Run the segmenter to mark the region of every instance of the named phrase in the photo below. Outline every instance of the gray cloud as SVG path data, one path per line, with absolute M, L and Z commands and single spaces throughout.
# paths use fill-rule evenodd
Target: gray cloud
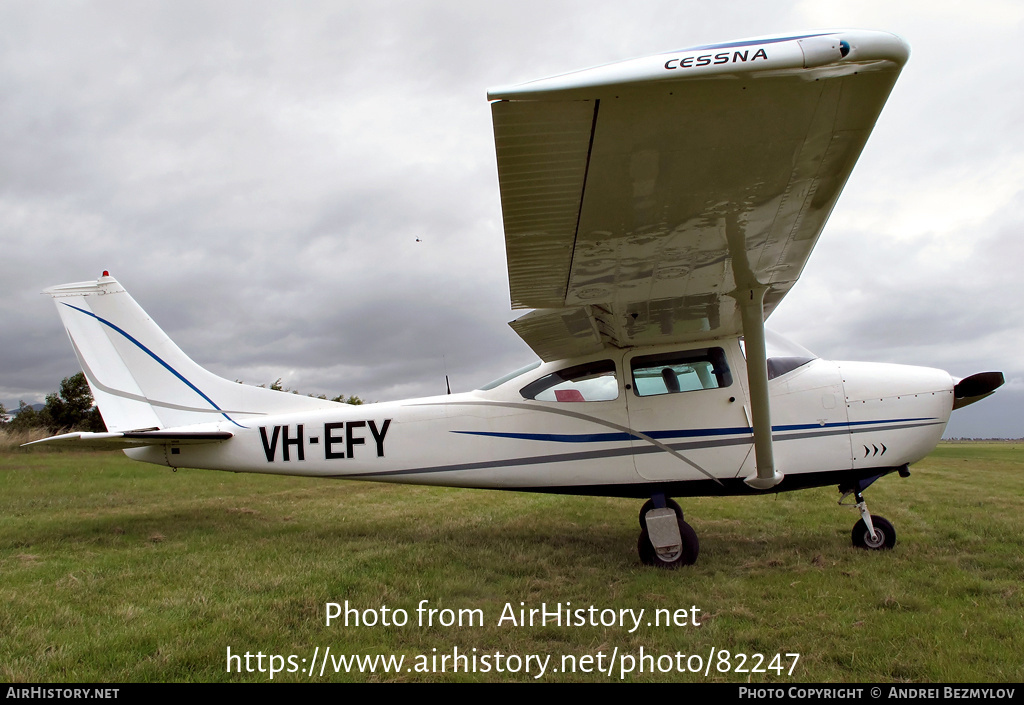
M 219 374 L 256 383 L 283 380 L 300 390 L 386 399 L 442 392 L 446 369 L 457 389 L 472 388 L 532 358 L 512 331 L 486 87 L 698 43 L 818 26 L 867 26 L 906 35 L 915 51 L 802 279 L 770 323 L 827 357 L 935 364 L 960 375 L 999 366 L 1024 386 L 1024 368 L 1013 353 L 1024 341 L 1019 276 L 1024 139 L 1014 123 L 1022 108 L 1021 69 L 1014 53 L 1015 8 L 983 3 L 968 18 L 930 5 L 861 4 L 855 9 L 757 2 L 724 9 L 688 2 L 375 3 L 155 2 L 7 2 L 0 6 L 0 261 L 7 294 L 0 299 L 0 402 L 38 401 L 77 366 L 55 314 L 40 288 L 112 271 L 187 353 Z M 974 406 L 994 435 L 1020 434 L 1021 394 Z

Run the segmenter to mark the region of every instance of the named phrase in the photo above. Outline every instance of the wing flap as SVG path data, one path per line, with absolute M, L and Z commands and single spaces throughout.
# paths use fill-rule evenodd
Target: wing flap
M 606 339 L 601 336 L 595 318 L 583 306 L 565 309 L 544 309 L 532 311 L 509 324 L 521 336 L 542 359 L 547 361 L 580 356 L 599 352 L 606 346 Z

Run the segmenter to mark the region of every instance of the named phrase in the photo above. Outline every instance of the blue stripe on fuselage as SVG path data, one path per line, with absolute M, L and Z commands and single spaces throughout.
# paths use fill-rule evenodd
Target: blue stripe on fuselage
M 152 358 L 210 404 L 215 409 L 221 412 L 225 419 L 242 428 L 246 428 L 229 417 L 214 401 L 160 357 L 131 335 L 113 323 L 91 312 L 66 303 L 61 302 L 66 306 L 94 318 L 119 333 Z
M 640 436 L 626 433 L 562 434 L 524 433 L 473 431 L 451 431 L 457 434 L 525 440 L 565 443 L 597 443 L 626 441 L 635 438 L 640 441 Z M 667 439 L 707 437 L 744 434 L 752 436 L 753 430 L 747 426 L 727 428 L 664 430 L 642 432 L 646 436 L 660 440 Z M 874 424 L 925 421 L 930 419 L 921 416 L 920 418 L 888 419 L 868 421 L 801 424 L 773 426 L 773 433 L 795 431 L 862 426 Z

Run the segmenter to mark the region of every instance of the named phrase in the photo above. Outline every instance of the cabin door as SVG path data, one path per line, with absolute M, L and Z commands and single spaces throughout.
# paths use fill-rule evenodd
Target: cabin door
M 643 435 L 632 439 L 637 472 L 648 481 L 684 481 L 736 477 L 752 447 L 752 434 L 744 407 L 747 399 L 738 378 L 745 373 L 738 342 L 733 340 L 715 341 L 706 347 L 680 347 L 675 350 L 631 352 L 623 356 L 623 370 L 630 427 Z

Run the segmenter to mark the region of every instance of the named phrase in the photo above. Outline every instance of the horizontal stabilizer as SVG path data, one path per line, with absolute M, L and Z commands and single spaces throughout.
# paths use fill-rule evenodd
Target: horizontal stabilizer
M 954 387 L 954 410 L 961 408 L 980 400 L 990 395 L 997 389 L 1004 384 L 1003 372 L 981 372 L 960 380 Z
M 225 431 L 207 432 L 157 431 L 113 433 L 109 432 L 103 433 L 78 432 L 62 434 L 25 444 L 25 446 L 41 444 L 56 445 L 85 449 L 101 449 L 106 450 L 136 448 L 144 446 L 169 445 L 190 445 L 220 442 L 230 439 L 234 434 Z

